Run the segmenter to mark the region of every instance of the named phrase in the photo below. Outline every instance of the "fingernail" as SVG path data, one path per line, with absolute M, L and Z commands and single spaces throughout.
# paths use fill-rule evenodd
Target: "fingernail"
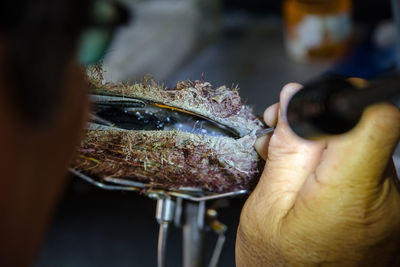
M 256 150 L 261 157 L 262 157 L 265 161 L 268 155 L 268 142 L 271 137 L 272 133 L 267 135 L 259 137 L 256 141 L 254 145 L 255 150 Z
M 283 88 L 280 95 L 280 106 L 279 119 L 282 121 L 287 121 L 286 116 L 286 110 L 289 102 L 293 95 L 297 93 L 298 91 L 302 89 L 302 85 L 297 83 L 290 83 L 283 87 Z
M 279 103 L 277 103 L 267 108 L 264 113 L 264 120 L 266 124 L 270 127 L 272 127 L 276 125 L 278 119 L 279 111 Z

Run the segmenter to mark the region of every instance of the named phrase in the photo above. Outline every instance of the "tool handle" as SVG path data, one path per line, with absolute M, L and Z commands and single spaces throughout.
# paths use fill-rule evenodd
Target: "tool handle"
M 289 102 L 287 112 L 288 122 L 292 130 L 301 137 L 308 139 L 313 139 L 323 135 L 327 135 L 342 134 L 354 128 L 360 119 L 364 109 L 368 106 L 372 104 L 388 100 L 392 97 L 400 95 L 400 75 L 393 75 L 377 80 L 373 81 L 365 88 L 361 89 L 357 88 L 346 79 L 334 77 L 325 77 L 305 85 L 303 89 L 296 93 Z

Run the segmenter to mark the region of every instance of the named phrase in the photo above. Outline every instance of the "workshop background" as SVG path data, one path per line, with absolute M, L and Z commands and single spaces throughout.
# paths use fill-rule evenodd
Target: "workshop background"
M 140 81 L 147 73 L 167 86 L 173 87 L 178 80 L 200 80 L 202 76 L 214 86 L 238 84 L 242 98 L 259 114 L 268 106 L 278 101 L 281 87 L 290 81 L 304 82 L 327 72 L 371 78 L 394 68 L 395 60 L 395 44 L 396 34 L 391 18 L 390 1 L 354 0 L 353 23 L 354 42 L 346 57 L 339 60 L 314 63 L 294 62 L 288 55 L 284 44 L 281 1 L 242 0 L 136 0 L 125 0 L 125 4 L 131 9 L 134 15 L 130 24 L 120 29 L 104 60 L 105 79 L 115 81 Z M 74 177 L 66 190 L 35 266 L 48 267 L 156 266 L 156 257 L 158 225 L 155 219 L 155 201 L 136 193 L 109 192 L 98 189 Z M 235 266 L 234 259 L 235 236 L 241 208 L 245 198 L 231 200 L 229 206 L 220 210 L 220 220 L 228 226 L 227 239 L 220 261 L 220 266 Z M 172 228 L 169 236 L 167 258 L 168 266 L 181 266 L 182 237 L 179 229 Z M 210 259 L 216 240 L 215 234 L 206 233 L 206 263 Z

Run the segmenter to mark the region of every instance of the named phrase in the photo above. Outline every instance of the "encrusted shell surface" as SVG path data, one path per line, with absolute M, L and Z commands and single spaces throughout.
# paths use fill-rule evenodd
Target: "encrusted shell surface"
M 95 79 L 90 81 L 96 92 L 116 94 L 122 96 L 140 98 L 176 107 L 196 113 L 236 130 L 241 137 L 237 139 L 229 137 L 216 137 L 177 131 L 141 131 L 119 130 L 87 130 L 86 136 L 78 150 L 78 155 L 72 163 L 72 167 L 88 175 L 102 178 L 107 177 L 135 180 L 166 189 L 178 189 L 182 187 L 194 187 L 205 191 L 224 192 L 252 188 L 259 178 L 263 162 L 253 147 L 256 139 L 255 132 L 263 127 L 263 123 L 253 114 L 250 108 L 242 104 L 237 89 L 229 89 L 223 86 L 213 90 L 208 82 L 194 81 L 179 82 L 175 88 L 169 89 L 157 84 L 151 80 L 146 80 L 142 83 L 132 84 L 117 84 L 105 83 Z
M 254 186 L 255 178 L 259 176 L 259 157 L 253 148 L 255 136 L 246 136 L 236 140 L 228 137 L 217 137 L 197 135 L 179 131 L 122 131 L 118 130 L 96 131 L 88 131 L 86 137 L 78 151 L 80 156 L 75 158 L 73 165 L 75 169 L 99 177 L 110 177 L 128 179 L 148 183 L 161 188 L 176 189 L 183 187 L 195 187 L 206 191 L 223 192 L 247 188 Z
M 104 92 L 116 94 L 120 96 L 140 98 L 180 108 L 203 116 L 236 130 L 240 136 L 245 136 L 256 130 L 263 128 L 264 124 L 254 115 L 252 110 L 248 105 L 243 105 L 237 87 L 229 88 L 222 86 L 214 89 L 209 82 L 201 81 L 179 81 L 175 88 L 167 88 L 155 82 L 151 79 L 146 79 L 141 83 L 128 84 L 124 83 L 115 84 L 111 83 L 105 83 L 100 79 L 90 79 L 93 88 L 98 92 L 104 93 Z

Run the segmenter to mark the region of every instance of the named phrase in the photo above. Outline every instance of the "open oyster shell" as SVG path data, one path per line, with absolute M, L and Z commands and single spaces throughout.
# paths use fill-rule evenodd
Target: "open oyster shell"
M 78 149 L 78 154 L 72 162 L 72 168 L 88 176 L 101 178 L 110 177 L 142 182 L 161 189 L 172 190 L 189 187 L 211 192 L 226 192 L 252 188 L 257 181 L 264 163 L 253 148 L 256 138 L 256 131 L 264 127 L 263 123 L 254 115 L 249 107 L 242 104 L 236 88 L 230 89 L 224 86 L 213 89 L 210 83 L 202 81 L 188 82 L 179 82 L 175 88 L 168 89 L 148 79 L 136 84 L 122 84 L 102 83 L 100 79 L 92 79 L 93 94 L 98 96 L 105 95 L 116 97 L 126 100 L 142 101 L 152 108 L 165 109 L 166 113 L 173 111 L 177 121 L 179 117 L 192 116 L 194 121 L 206 120 L 205 127 L 200 133 L 189 127 L 185 129 L 169 127 L 145 130 L 147 124 L 131 127 L 110 127 L 103 125 L 92 124 L 87 131 L 84 139 Z M 207 124 L 212 124 L 213 128 L 222 128 L 216 135 L 207 128 Z M 124 109 L 122 114 L 129 113 L 140 115 L 137 109 Z M 95 116 L 106 117 L 103 108 L 103 113 L 99 112 Z M 116 121 L 121 116 L 116 113 Z M 161 115 L 156 115 L 158 123 Z

